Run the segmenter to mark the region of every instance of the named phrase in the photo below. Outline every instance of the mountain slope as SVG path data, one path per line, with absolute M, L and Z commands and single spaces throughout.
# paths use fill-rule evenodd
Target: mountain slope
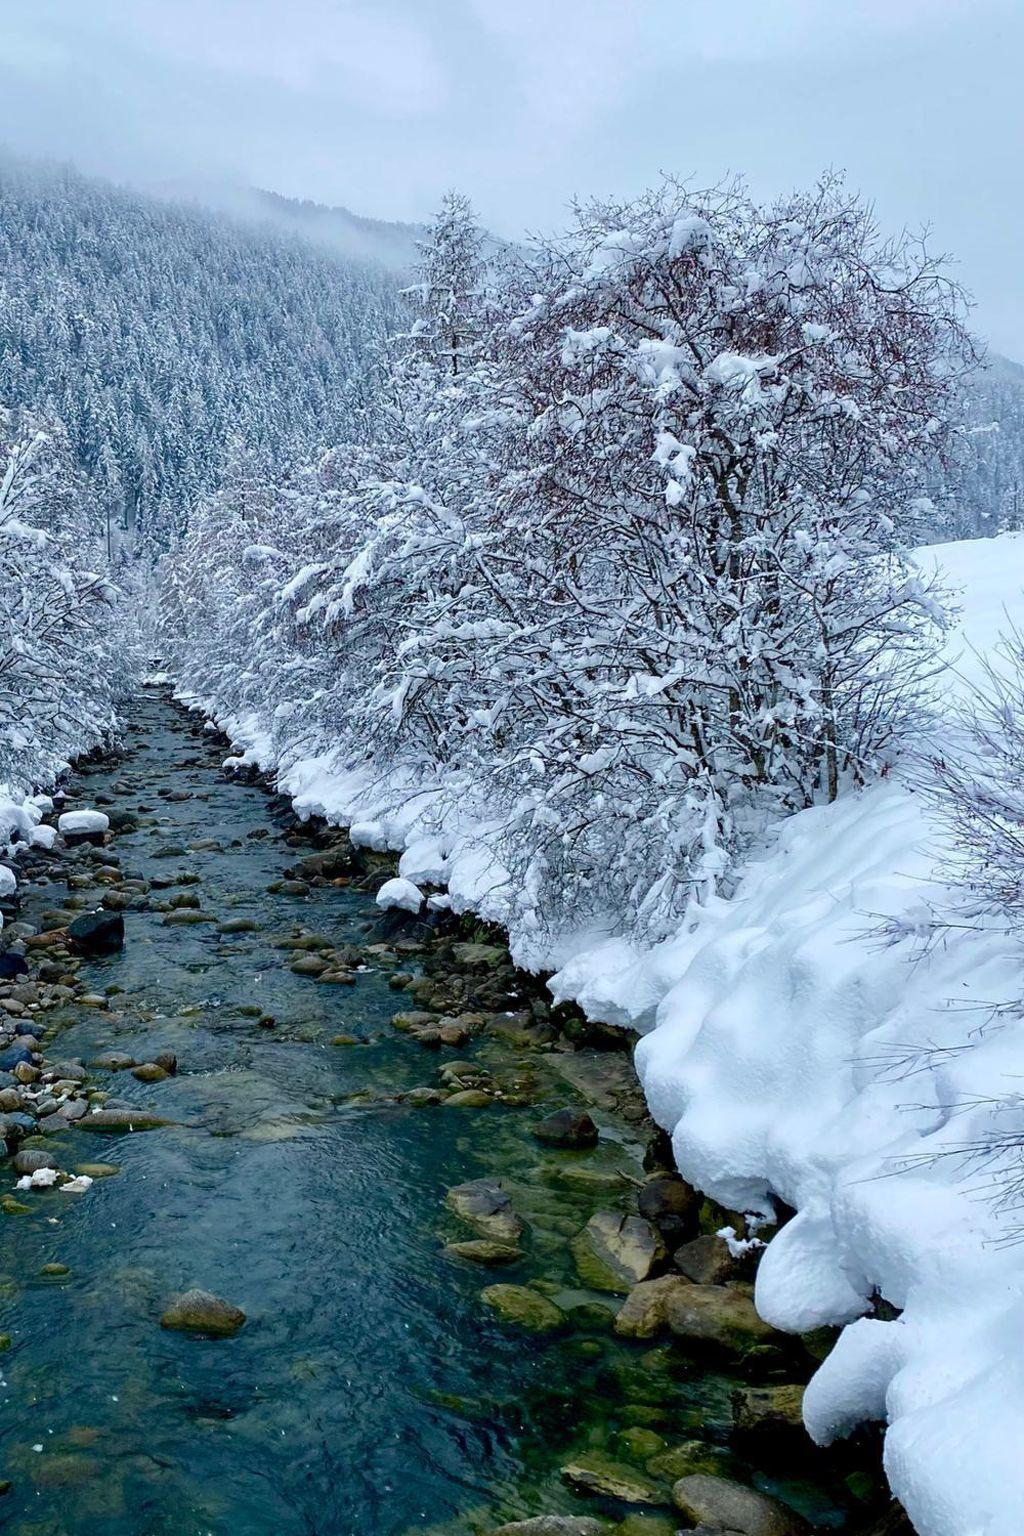
M 382 268 L 342 257 L 272 229 L 255 230 L 223 216 L 160 201 L 58 168 L 0 161 L 0 401 L 58 416 L 113 518 L 174 527 L 191 501 L 216 485 L 232 441 L 240 438 L 257 457 L 268 461 L 307 454 L 350 433 L 371 346 L 394 325 L 399 303 L 395 282 Z
M 374 262 L 405 276 L 417 260 L 418 242 L 425 234 L 424 225 L 386 221 L 361 216 L 342 206 L 330 206 L 306 199 L 290 198 L 271 191 L 221 181 L 186 182 L 164 182 L 153 189 L 157 196 L 187 205 L 192 204 L 265 229 L 269 227 L 303 239 L 348 258 Z

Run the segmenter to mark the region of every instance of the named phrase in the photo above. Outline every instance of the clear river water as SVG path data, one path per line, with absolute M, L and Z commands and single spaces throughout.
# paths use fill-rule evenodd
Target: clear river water
M 104 1137 L 65 1132 L 67 1166 L 106 1158 L 121 1170 L 78 1197 L 32 1191 L 28 1213 L 0 1220 L 0 1326 L 13 1340 L 0 1362 L 0 1474 L 13 1482 L 0 1514 L 10 1536 L 389 1536 L 415 1532 L 469 1532 L 548 1509 L 625 1516 L 624 1507 L 579 1499 L 558 1474 L 569 1453 L 611 1446 L 622 1430 L 647 1425 L 670 1441 L 697 1436 L 728 1448 L 730 1373 L 663 1347 L 618 1341 L 609 1329 L 611 1297 L 581 1292 L 566 1248 L 569 1235 L 640 1176 L 643 1141 L 634 1121 L 615 1112 L 612 1095 L 587 1097 L 603 1139 L 590 1154 L 546 1153 L 530 1135 L 540 1109 L 583 1101 L 571 1080 L 629 1073 L 628 1055 L 576 1052 L 571 1072 L 553 1054 L 518 1063 L 506 1045 L 483 1038 L 458 1051 L 428 1052 L 389 1026 L 402 998 L 387 985 L 395 964 L 370 958 L 355 987 L 321 985 L 294 972 L 274 940 L 301 925 L 343 943 L 361 941 L 378 916 L 368 893 L 325 885 L 302 897 L 267 893 L 297 854 L 280 836 L 288 818 L 257 788 L 222 775 L 223 747 L 160 695 L 137 704 L 123 761 L 77 772 L 69 782 L 74 805 L 105 803 L 140 819 L 113 844 L 127 875 L 196 877 L 203 908 L 218 919 L 252 918 L 254 930 L 220 934 L 214 923 L 169 927 L 152 903 L 127 913 L 124 951 L 84 967 L 91 991 L 113 989 L 108 1008 L 70 1008 L 56 1055 L 88 1060 L 113 1047 L 146 1061 L 163 1049 L 178 1054 L 178 1075 L 147 1085 L 122 1072 L 111 1090 L 176 1122 L 145 1134 Z M 448 1187 L 488 1173 L 505 1178 L 531 1234 L 524 1262 L 498 1274 L 443 1255 L 444 1241 L 471 1235 L 444 1206 Z M 773 1466 L 742 1463 L 744 1477 L 790 1500 L 822 1529 L 846 1528 L 851 1504 L 834 1463 L 803 1447 Z M 526 1086 L 532 1105 L 480 1109 L 414 1108 L 396 1098 L 466 1051 Z M 480 1303 L 480 1288 L 495 1280 L 542 1279 L 561 1306 L 578 1308 L 579 1325 L 549 1338 L 511 1329 Z M 247 1325 L 231 1340 L 204 1340 L 160 1329 L 166 1297 L 196 1284 L 245 1308 Z M 23 914 L 36 921 L 64 892 L 38 880 L 25 888 Z M 364 1043 L 332 1045 L 340 1032 Z M 69 1273 L 41 1275 L 54 1262 Z

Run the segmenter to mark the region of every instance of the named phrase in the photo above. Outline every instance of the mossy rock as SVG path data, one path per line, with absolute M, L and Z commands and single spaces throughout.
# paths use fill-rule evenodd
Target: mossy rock
M 704 1473 L 711 1475 L 720 1475 L 727 1469 L 729 1458 L 725 1453 L 702 1441 L 694 1439 L 664 1450 L 652 1456 L 646 1463 L 646 1469 L 650 1475 L 671 1483 L 693 1474 Z
M 614 1529 L 613 1536 L 677 1536 L 678 1522 L 670 1517 L 635 1513 L 629 1515 Z
M 505 1322 L 538 1333 L 554 1332 L 563 1327 L 566 1321 L 564 1313 L 550 1300 L 529 1287 L 509 1284 L 498 1284 L 485 1288 L 481 1293 L 481 1300 Z
M 644 1465 L 666 1449 L 666 1441 L 652 1430 L 638 1426 L 633 1426 L 620 1432 L 615 1438 L 616 1450 L 627 1459 Z M 660 1475 L 654 1471 L 655 1476 Z
M 522 1257 L 522 1250 L 515 1246 L 485 1239 L 471 1239 L 448 1243 L 443 1251 L 448 1256 L 487 1266 L 497 1266 L 514 1262 Z
M 161 1327 L 168 1330 L 218 1338 L 228 1338 L 237 1333 L 246 1322 L 246 1314 L 242 1309 L 209 1292 L 194 1288 L 171 1298 L 160 1319 Z
M 607 1497 L 623 1503 L 662 1506 L 671 1503 L 666 1488 L 628 1464 L 616 1460 L 599 1452 L 585 1452 L 561 1466 L 561 1476 L 577 1491 Z
M 491 1095 L 479 1088 L 472 1088 L 459 1091 L 448 1096 L 443 1102 L 446 1107 L 454 1107 L 478 1109 L 489 1107 L 494 1102 Z
M 569 1245 L 582 1282 L 591 1288 L 624 1295 L 639 1282 L 644 1282 L 654 1266 L 665 1257 L 664 1245 L 655 1229 L 643 1218 L 618 1212 L 598 1211 Z

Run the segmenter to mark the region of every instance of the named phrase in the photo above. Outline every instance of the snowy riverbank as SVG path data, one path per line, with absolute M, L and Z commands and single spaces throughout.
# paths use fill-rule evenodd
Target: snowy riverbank
M 255 763 L 274 768 L 300 813 L 353 824 L 353 840 L 405 849 L 400 873 L 410 881 L 446 885 L 450 903 L 510 926 L 513 952 L 521 964 L 558 970 L 551 987 L 598 1018 L 634 1024 L 644 1032 L 636 1062 L 654 1115 L 671 1133 L 682 1173 L 727 1205 L 757 1209 L 774 1192 L 799 1213 L 768 1246 L 758 1277 L 757 1303 L 770 1322 L 799 1331 L 827 1322 L 849 1324 L 808 1390 L 805 1411 L 809 1431 L 824 1442 L 867 1418 L 887 1419 L 886 1467 L 893 1489 L 923 1536 L 1017 1536 L 1024 1483 L 1018 1448 L 1024 1428 L 1016 1329 L 1024 1310 L 1024 1255 L 1008 1242 L 1019 1217 L 992 1209 L 983 1171 L 965 1164 L 963 1149 L 1009 1129 L 1009 1114 L 990 1101 L 1017 1091 L 1023 1024 L 1013 1016 L 991 1021 L 992 1008 L 1019 995 L 1020 948 L 1001 933 L 955 931 L 927 952 L 911 939 L 884 948 L 876 931 L 884 918 L 908 927 L 925 915 L 949 856 L 919 799 L 897 778 L 791 818 L 760 857 L 750 862 L 733 899 L 712 903 L 695 926 L 646 952 L 596 934 L 563 934 L 556 944 L 516 925 L 509 886 L 490 856 L 485 808 L 465 802 L 458 826 L 430 827 L 428 797 L 418 796 L 398 817 L 380 815 L 381 796 L 325 759 L 271 763 L 260 722 L 217 719 Z M 962 621 L 948 648 L 947 698 L 971 687 L 1007 618 L 1021 615 L 1024 537 L 1007 537 L 928 550 L 963 595 Z M 867 1315 L 878 1294 L 901 1313 L 890 1321 Z

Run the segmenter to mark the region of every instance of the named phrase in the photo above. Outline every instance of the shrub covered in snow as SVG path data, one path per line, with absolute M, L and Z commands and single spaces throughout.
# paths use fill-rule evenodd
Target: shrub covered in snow
M 364 766 L 394 809 L 414 795 L 433 798 L 442 817 L 470 806 L 498 838 L 516 920 L 542 934 L 585 919 L 657 937 L 728 882 L 735 857 L 769 821 L 880 770 L 914 717 L 920 674 L 943 618 L 937 592 L 911 564 L 906 549 L 927 509 L 923 492 L 967 351 L 956 293 L 920 246 L 880 239 L 865 206 L 832 181 L 766 208 L 732 185 L 697 194 L 670 183 L 632 204 L 583 208 L 571 233 L 500 271 L 485 271 L 469 208 L 450 199 L 426 243 L 411 330 L 382 365 L 372 433 L 275 486 L 237 481 L 196 511 L 188 538 L 168 562 L 165 590 L 173 671 L 222 718 L 253 721 L 279 765 L 329 754 L 338 770 Z

